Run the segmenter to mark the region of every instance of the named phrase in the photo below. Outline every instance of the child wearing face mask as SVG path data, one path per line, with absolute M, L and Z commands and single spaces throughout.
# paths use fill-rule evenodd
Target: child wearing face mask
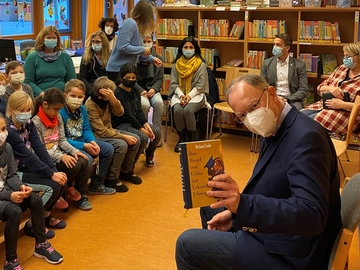
M 87 156 L 69 144 L 66 139 L 64 133 L 64 126 L 59 111 L 64 105 L 64 98 L 62 93 L 59 89 L 53 88 L 47 90 L 43 96 L 38 97 L 35 101 L 35 112 L 36 114 L 32 119 L 37 129 L 40 138 L 52 159 L 56 164 L 57 169 L 62 172 L 66 173 L 67 177 L 68 191 L 68 198 L 76 202 L 76 206 L 83 210 L 91 210 L 92 207 L 85 193 L 88 180 L 92 170 L 92 166 L 89 166 Z
M 43 258 L 51 264 L 57 264 L 63 261 L 62 255 L 56 251 L 46 239 L 43 206 L 40 196 L 32 192 L 32 188 L 21 181 L 17 173 L 17 166 L 15 162 L 11 145 L 6 143 L 6 139 L 8 135 L 5 118 L 1 115 L 0 118 L 0 166 L 2 174 L 0 182 L 0 217 L 1 221 L 6 222 L 4 233 L 5 245 L 5 260 L 3 269 L 7 270 L 18 269 L 23 269 L 20 265 L 16 251 L 17 250 L 18 230 L 20 224 L 22 213 L 28 207 L 31 211 L 31 217 L 35 238 L 35 244 L 34 257 Z
M 179 152 L 179 143 L 189 141 L 195 141 L 196 123 L 195 112 L 201 109 L 206 104 L 206 96 L 209 92 L 208 81 L 208 76 L 205 62 L 200 53 L 200 48 L 196 40 L 192 37 L 188 37 L 183 39 L 178 49 L 178 53 L 173 63 L 171 74 L 171 82 L 169 95 L 174 113 L 175 126 L 179 135 L 179 140 L 174 150 L 175 152 Z
M 23 67 L 18 61 L 11 61 L 7 63 L 5 70 L 9 83 L 5 86 L 4 91 L 0 91 L 0 96 L 2 96 L 6 101 L 8 100 L 10 95 L 16 91 L 23 91 L 27 93 L 32 99 L 34 98 L 32 89 L 29 85 L 24 83 L 25 75 Z
M 137 68 L 128 62 L 122 66 L 120 70 L 120 76 L 121 84 L 115 89 L 115 97 L 120 101 L 124 108 L 124 114 L 119 117 L 112 115 L 112 126 L 118 130 L 133 133 L 140 137 L 140 146 L 138 152 L 135 157 L 134 164 L 136 163 L 141 153 L 145 153 L 146 158 L 145 162 L 147 167 L 154 167 L 154 154 L 158 144 L 161 139 L 161 132 L 160 127 L 148 123 L 141 107 L 141 102 L 140 93 L 134 87 L 137 77 Z M 148 142 L 150 138 L 150 142 L 147 149 L 146 147 Z
M 60 110 L 60 114 L 63 120 L 65 133 L 68 142 L 74 147 L 78 149 L 88 157 L 89 166 L 92 166 L 94 157 L 99 156 L 99 173 L 91 178 L 91 182 L 88 188 L 88 194 L 110 195 L 116 192 L 125 192 L 129 189 L 118 180 L 116 181 L 111 181 L 111 186 L 109 185 L 105 186 L 104 183 L 108 184 L 107 172 L 113 158 L 114 152 L 113 146 L 106 142 L 96 139 L 91 129 L 86 109 L 82 104 L 84 100 L 86 88 L 84 83 L 77 79 L 71 79 L 65 86 L 64 96 L 65 98 L 65 106 Z
M 108 41 L 104 32 L 98 31 L 91 35 L 90 42 L 91 46 L 86 47 L 84 54 L 81 61 L 80 67 L 79 78 L 86 86 L 86 98 L 91 96 L 94 82 L 96 79 L 102 76 L 106 76 L 106 67 L 108 60 L 110 56 L 110 52 L 108 46 Z
M 32 186 L 38 187 L 39 185 L 45 187 L 45 192 L 43 196 L 45 221 L 46 225 L 53 228 L 62 229 L 66 227 L 66 222 L 52 216 L 51 212 L 55 204 L 63 193 L 66 187 L 67 177 L 65 173 L 59 172 L 39 137 L 34 123 L 30 120 L 33 107 L 33 101 L 29 95 L 22 91 L 15 91 L 9 98 L 6 112 L 7 118 L 7 127 L 8 133 L 7 142 L 12 146 L 13 150 L 14 156 L 18 163 L 18 172 L 21 177 L 22 181 Z M 35 232 L 31 228 L 31 221 L 24 226 L 24 233 L 33 237 Z M 46 231 L 46 237 L 51 238 L 55 236 L 54 232 L 50 231 Z

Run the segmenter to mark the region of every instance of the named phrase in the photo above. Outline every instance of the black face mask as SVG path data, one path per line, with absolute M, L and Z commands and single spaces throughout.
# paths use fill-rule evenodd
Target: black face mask
M 99 100 L 97 96 L 93 95 L 91 95 L 91 100 L 95 102 L 100 108 L 106 108 L 107 104 L 108 106 L 108 101 L 106 100 L 100 99 Z
M 122 80 L 122 84 L 126 87 L 132 88 L 136 84 L 136 80 L 131 80 L 124 78 Z

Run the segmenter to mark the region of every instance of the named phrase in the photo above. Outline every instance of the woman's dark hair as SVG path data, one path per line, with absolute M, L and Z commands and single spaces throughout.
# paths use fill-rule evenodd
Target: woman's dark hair
M 129 63 L 124 64 L 120 69 L 119 76 L 120 78 L 118 79 L 122 80 L 123 77 L 128 73 L 134 73 L 138 78 L 138 74 L 137 67 Z
M 206 61 L 202 58 L 200 48 L 197 41 L 192 37 L 185 37 L 181 42 L 179 46 L 177 55 L 173 63 L 177 63 L 175 62 L 183 55 L 183 51 L 182 49 L 186 42 L 191 42 L 195 49 L 195 55 L 199 57 L 204 63 Z
M 58 88 L 48 88 L 43 95 L 37 97 L 34 101 L 34 109 L 35 109 L 34 114 L 35 116 L 38 112 L 39 108 L 45 100 L 47 102 L 49 106 L 57 104 L 64 104 L 64 97 L 62 91 Z
M 105 29 L 105 25 L 107 22 L 114 23 L 113 35 L 114 34 L 119 30 L 119 25 L 116 19 L 117 18 L 111 17 L 106 17 L 101 18 L 101 19 L 98 24 L 98 26 L 103 32 Z

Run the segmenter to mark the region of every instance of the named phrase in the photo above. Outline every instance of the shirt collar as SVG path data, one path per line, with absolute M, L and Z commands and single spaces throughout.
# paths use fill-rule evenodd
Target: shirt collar
M 283 64 L 288 64 L 290 55 L 288 55 L 286 59 L 284 60 L 286 61 L 283 61 L 279 58 L 277 59 L 278 63 Z
M 286 102 L 283 102 L 284 106 L 281 112 L 278 124 L 276 129 L 273 135 L 274 136 L 275 136 L 277 132 L 280 127 L 286 116 L 289 112 L 291 110 L 291 106 Z

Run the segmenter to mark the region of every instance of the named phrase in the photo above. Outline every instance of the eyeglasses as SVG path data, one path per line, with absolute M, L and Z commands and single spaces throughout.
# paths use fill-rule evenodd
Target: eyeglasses
M 345 56 L 344 54 L 343 59 L 348 59 L 356 56 L 358 55 L 349 56 Z
M 263 95 L 266 89 L 263 89 L 261 96 L 259 98 L 256 103 L 251 106 L 251 109 L 245 112 L 235 112 L 235 117 L 234 121 L 240 124 L 242 124 L 245 118 L 248 113 L 253 111 L 259 108 L 260 106 L 260 102 Z
M 97 45 L 102 43 L 102 41 L 94 40 L 92 40 L 92 44 L 97 44 Z

